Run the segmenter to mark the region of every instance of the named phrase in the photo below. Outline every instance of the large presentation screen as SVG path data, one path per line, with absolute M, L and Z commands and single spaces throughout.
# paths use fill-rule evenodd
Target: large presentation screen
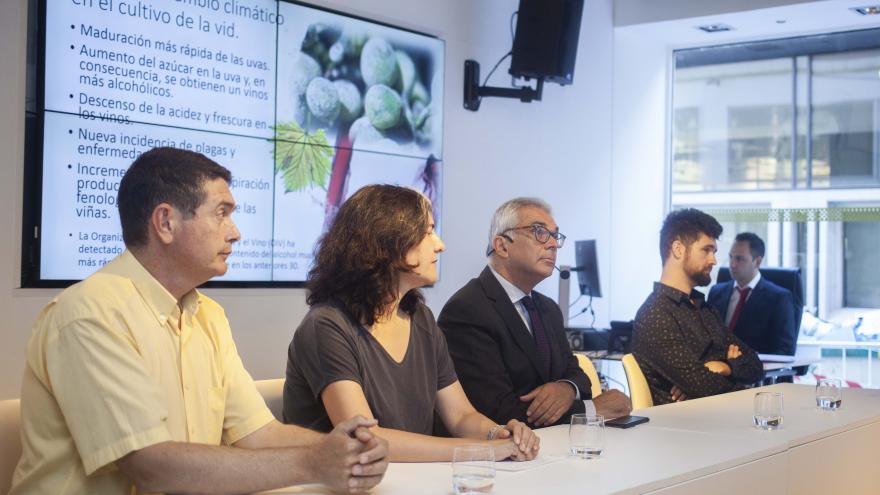
M 25 167 L 41 167 L 38 191 L 26 191 L 26 208 L 36 209 L 33 239 L 26 224 L 25 251 L 33 253 L 30 285 L 83 279 L 124 250 L 116 207 L 118 184 L 127 167 L 141 153 L 157 145 L 200 151 L 233 171 L 231 190 L 239 204 L 233 217 L 243 236 L 228 261 L 230 269 L 220 282 L 304 282 L 315 244 L 346 197 L 368 183 L 391 183 L 415 188 L 432 199 L 438 224 L 440 220 L 444 43 L 435 37 L 298 3 L 269 0 L 50 0 L 42 3 L 42 43 L 37 70 L 37 135 Z

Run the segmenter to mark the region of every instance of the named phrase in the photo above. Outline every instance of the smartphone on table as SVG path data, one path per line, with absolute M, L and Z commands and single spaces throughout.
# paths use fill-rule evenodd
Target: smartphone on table
M 605 421 L 605 425 L 609 427 L 621 428 L 626 429 L 649 421 L 649 417 L 628 415 Z

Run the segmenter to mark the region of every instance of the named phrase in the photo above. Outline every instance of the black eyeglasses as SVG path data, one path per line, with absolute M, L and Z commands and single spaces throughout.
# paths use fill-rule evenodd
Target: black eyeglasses
M 532 230 L 534 237 L 539 243 L 544 244 L 548 242 L 551 237 L 556 240 L 557 249 L 563 247 L 566 236 L 559 232 L 552 232 L 544 226 L 539 224 L 532 224 L 532 225 L 510 228 L 505 230 L 500 234 L 512 242 L 514 241 L 505 233 L 514 230 L 528 229 Z

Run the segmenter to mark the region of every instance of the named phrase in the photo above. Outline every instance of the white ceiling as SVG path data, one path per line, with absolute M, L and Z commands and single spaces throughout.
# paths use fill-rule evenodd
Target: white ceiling
M 810 2 L 816 0 L 613 0 L 614 27 L 657 22 L 686 18 L 707 16 L 717 14 L 738 12 Z
M 809 34 L 880 27 L 880 15 L 863 16 L 854 12 L 849 8 L 876 4 L 880 1 L 828 0 L 733 12 L 616 27 L 614 31 L 620 31 L 646 38 L 673 48 L 722 44 L 760 39 L 778 38 Z M 731 25 L 734 29 L 728 32 L 706 33 L 696 28 L 696 26 L 720 23 Z

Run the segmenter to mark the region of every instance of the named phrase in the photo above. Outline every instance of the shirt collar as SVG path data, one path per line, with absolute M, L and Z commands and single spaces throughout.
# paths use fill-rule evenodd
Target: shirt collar
M 498 281 L 510 299 L 512 303 L 516 303 L 528 295 L 505 278 L 500 274 L 490 265 L 487 266 Z
M 164 325 L 169 318 L 177 314 L 178 300 L 162 285 L 158 282 L 130 251 L 126 250 L 116 259 L 121 273 L 128 277 L 141 295 L 160 324 Z M 184 295 L 178 305 L 187 313 L 194 314 L 198 309 L 200 293 L 195 288 Z
M 750 282 L 746 285 L 750 290 L 754 290 L 756 287 L 761 278 L 761 274 L 760 270 L 757 270 L 756 274 Z M 738 282 L 734 284 L 741 289 L 743 289 L 746 287 L 739 287 Z
M 660 282 L 654 282 L 654 293 L 664 296 L 672 300 L 673 302 L 680 303 L 685 301 L 690 303 L 692 301 L 697 304 L 698 307 L 704 303 L 705 299 L 705 295 L 701 292 L 694 289 L 688 294 Z

